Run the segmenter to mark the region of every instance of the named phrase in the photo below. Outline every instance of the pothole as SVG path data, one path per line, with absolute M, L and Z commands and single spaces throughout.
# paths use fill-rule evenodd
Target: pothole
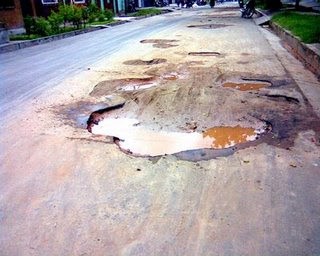
M 144 39 L 146 40 L 141 40 L 140 43 L 146 43 L 153 44 L 153 47 L 158 48 L 169 48 L 179 46 L 176 44 L 171 44 L 179 41 L 177 40 L 160 39 Z
M 172 81 L 179 79 L 179 77 L 180 77 L 178 73 L 174 72 L 170 73 L 166 73 L 162 75 L 161 76 L 162 79 Z
M 134 119 L 120 118 L 107 118 L 92 126 L 90 130 L 93 134 L 100 135 L 110 136 L 114 137 L 117 144 L 122 150 L 128 153 L 140 156 L 158 156 L 170 154 L 174 154 L 185 151 L 201 149 L 224 149 L 232 147 L 236 145 L 256 140 L 264 133 L 268 130 L 268 125 L 264 128 L 260 129 L 249 128 L 237 126 L 233 127 L 229 126 L 215 127 L 210 128 L 201 133 L 197 132 L 185 133 L 187 132 L 178 132 L 156 131 L 150 130 L 141 126 L 138 120 Z
M 114 105 L 105 107 L 105 108 L 100 109 L 95 111 L 91 113 L 87 121 L 87 130 L 90 132 L 92 132 L 92 127 L 99 124 L 103 119 L 104 121 L 104 114 L 110 111 L 121 108 L 123 107 L 125 103 L 121 103 Z
M 188 55 L 195 56 L 218 56 L 222 55 L 218 52 L 212 52 L 208 51 L 210 52 L 189 52 Z
M 194 28 L 209 29 L 214 29 L 223 28 L 231 25 L 221 24 L 202 24 L 200 25 L 189 25 L 186 27 L 190 28 Z
M 138 84 L 140 83 L 134 84 L 130 84 L 122 86 L 117 89 L 120 91 L 131 91 L 142 90 L 147 89 L 153 87 L 157 85 L 157 83 L 153 82 L 146 82 L 148 83 L 144 83 Z
M 128 65 L 154 65 L 164 63 L 168 60 L 161 58 L 155 58 L 157 59 L 147 60 L 146 61 L 144 60 L 138 59 L 134 60 L 130 60 L 123 62 L 123 64 Z
M 90 96 L 99 97 L 104 96 L 110 93 L 111 92 L 118 90 L 119 91 L 125 91 L 140 90 L 149 88 L 157 85 L 156 80 L 156 78 L 152 76 L 144 78 L 130 78 L 120 79 L 106 80 L 98 83 L 94 88 L 90 94 Z
M 96 103 L 85 101 L 81 101 L 68 105 L 64 105 L 60 106 L 61 110 L 59 112 L 63 117 L 66 122 L 78 128 L 88 129 L 88 123 L 91 123 L 91 125 L 98 124 L 103 118 L 103 114 L 110 111 L 120 108 L 124 106 L 124 102 L 119 103 L 115 104 L 108 104 L 105 102 L 94 102 Z
M 276 94 L 272 95 L 273 94 L 269 94 L 267 95 L 263 95 L 269 98 L 274 99 L 276 101 L 282 100 L 285 101 L 292 103 L 298 104 L 300 102 L 299 99 L 292 97 L 284 95 L 280 95 Z
M 226 82 L 221 85 L 226 88 L 230 88 L 242 91 L 247 91 L 258 90 L 262 88 L 269 87 L 272 85 L 270 82 L 262 81 L 247 81 L 243 82 Z

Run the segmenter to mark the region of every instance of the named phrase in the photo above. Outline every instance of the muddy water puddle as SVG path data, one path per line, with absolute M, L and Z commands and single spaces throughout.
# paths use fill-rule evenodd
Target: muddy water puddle
M 154 131 L 141 126 L 139 121 L 135 119 L 117 118 L 108 118 L 99 122 L 99 124 L 92 126 L 91 130 L 92 134 L 110 136 L 114 137 L 117 144 L 124 151 L 135 155 L 146 156 L 158 156 L 177 153 L 185 151 L 203 149 L 224 149 L 232 147 L 239 144 L 257 140 L 261 134 L 267 131 L 263 129 L 259 130 L 252 128 L 247 128 L 238 126 L 232 127 L 212 127 L 201 133 L 197 132 L 190 132 L 192 133 L 182 132 Z
M 246 91 L 257 90 L 271 86 L 271 83 L 269 82 L 257 82 L 251 81 L 253 82 L 248 81 L 244 82 L 226 82 L 221 85 L 225 88 L 230 88 L 242 91 Z

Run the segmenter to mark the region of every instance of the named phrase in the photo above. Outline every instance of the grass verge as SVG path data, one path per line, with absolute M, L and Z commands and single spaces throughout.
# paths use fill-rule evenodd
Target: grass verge
M 320 15 L 316 14 L 304 13 L 300 13 L 292 11 L 284 11 L 273 16 L 272 21 L 276 23 L 287 30 L 288 30 L 294 35 L 300 38 L 302 42 L 307 43 L 320 43 Z
M 111 24 L 118 21 L 114 20 L 115 19 L 109 19 L 111 20 L 100 21 L 96 21 L 88 24 L 89 26 L 92 25 L 106 25 Z
M 11 35 L 10 37 L 10 41 L 31 40 L 46 37 L 44 36 L 43 36 L 35 34 L 29 34 L 31 35 L 25 34 L 20 34 L 16 35 Z M 68 32 L 79 30 L 73 27 L 68 27 L 64 28 L 61 28 L 61 31 L 58 33 L 52 33 L 49 35 L 47 36 L 50 36 L 62 34 Z

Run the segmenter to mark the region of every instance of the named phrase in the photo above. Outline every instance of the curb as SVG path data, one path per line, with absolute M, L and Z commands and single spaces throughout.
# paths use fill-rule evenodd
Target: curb
M 291 52 L 297 59 L 303 63 L 306 68 L 316 75 L 316 76 L 320 81 L 320 50 L 316 47 L 312 45 L 301 42 L 299 38 L 295 36 L 277 24 L 271 21 L 271 16 L 266 14 L 261 10 L 257 10 L 257 12 L 264 17 L 266 22 L 259 24 L 256 22 L 257 25 L 261 25 L 268 24 L 272 30 L 284 43 L 285 48 Z
M 92 27 L 84 29 L 73 31 L 51 36 L 44 37 L 36 39 L 23 41 L 19 42 L 15 42 L 0 46 L 0 54 L 17 50 L 37 45 L 48 43 L 53 41 L 62 39 L 90 32 L 95 31 L 101 29 L 103 29 L 103 27 Z
M 271 21 L 270 21 L 269 25 L 277 36 L 279 36 L 285 43 L 286 48 L 299 60 L 305 65 L 305 67 L 315 74 L 318 79 L 320 79 L 320 50 L 315 48 L 317 47 L 313 47 L 300 41 L 299 38 L 293 35 L 288 31 L 284 29 L 277 24 Z

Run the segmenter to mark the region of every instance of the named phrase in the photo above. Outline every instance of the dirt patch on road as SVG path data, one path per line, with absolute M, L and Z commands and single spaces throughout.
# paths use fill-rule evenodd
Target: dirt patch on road
M 161 39 L 144 39 L 146 40 L 141 40 L 140 43 L 145 43 L 152 44 L 154 48 L 169 48 L 179 46 L 176 44 L 171 44 L 180 41 L 178 40 Z
M 220 56 L 222 55 L 218 52 L 205 52 L 199 51 L 201 52 L 189 52 L 188 55 L 195 56 Z
M 157 59 L 145 60 L 147 61 L 138 59 L 136 60 L 130 60 L 123 62 L 123 64 L 128 65 L 154 65 L 164 63 L 168 61 L 166 59 L 158 58 Z
M 191 28 L 209 29 L 216 29 L 223 28 L 231 25 L 221 24 L 201 24 L 199 25 L 189 25 L 186 27 Z

